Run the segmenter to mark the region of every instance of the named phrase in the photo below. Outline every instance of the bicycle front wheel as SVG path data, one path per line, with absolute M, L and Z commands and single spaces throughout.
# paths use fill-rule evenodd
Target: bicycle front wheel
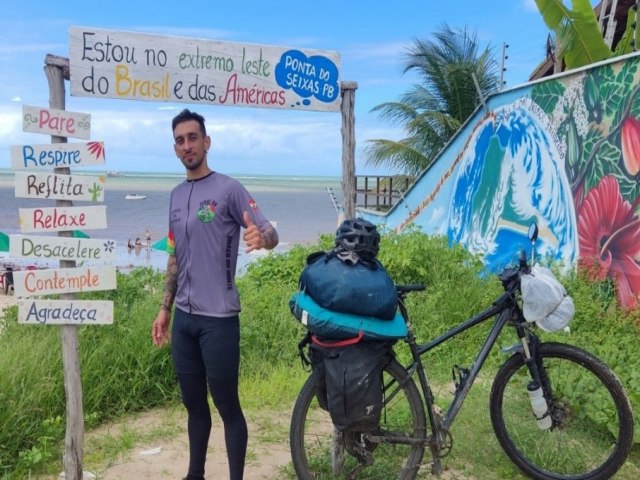
M 552 421 L 552 427 L 545 430 L 539 428 L 533 413 L 527 389 L 531 376 L 522 356 L 517 354 L 508 359 L 498 372 L 493 384 L 490 401 L 490 410 L 493 427 L 501 446 L 513 462 L 525 473 L 535 479 L 582 480 L 608 479 L 622 466 L 630 451 L 633 439 L 633 420 L 629 401 L 620 382 L 609 368 L 594 356 L 576 347 L 558 343 L 542 343 L 539 347 L 538 356 L 541 375 L 546 377 L 553 396 L 548 406 Z
M 426 421 L 422 400 L 414 382 L 398 362 L 393 359 L 385 368 L 383 374 L 384 401 L 379 428 L 369 433 L 339 432 L 334 428 L 329 412 L 320 406 L 318 392 L 325 373 L 321 367 L 315 369 L 305 383 L 294 407 L 290 431 L 290 445 L 293 465 L 299 480 L 314 480 L 344 478 L 350 472 L 357 472 L 357 477 L 373 480 L 392 479 L 411 480 L 415 478 L 423 457 L 426 439 Z

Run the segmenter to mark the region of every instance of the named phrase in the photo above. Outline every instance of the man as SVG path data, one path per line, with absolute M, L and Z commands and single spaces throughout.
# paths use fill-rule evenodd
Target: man
M 235 282 L 235 275 L 241 227 L 245 229 L 243 236 L 247 252 L 261 248 L 272 249 L 278 244 L 278 235 L 245 188 L 236 180 L 211 170 L 206 159 L 212 141 L 206 132 L 204 118 L 198 114 L 185 109 L 173 119 L 174 150 L 186 169 L 186 180 L 171 191 L 166 282 L 162 304 L 152 327 L 152 341 L 158 347 L 171 340 L 172 355 L 188 417 L 188 430 L 190 458 L 187 480 L 203 479 L 207 447 L 212 423 L 207 396 L 207 383 L 215 406 L 222 418 L 231 480 L 242 480 L 247 444 L 247 425 L 238 399 L 239 347 L 240 336 L 239 321 L 240 304 Z M 175 303 L 171 334 L 169 328 L 172 307 Z

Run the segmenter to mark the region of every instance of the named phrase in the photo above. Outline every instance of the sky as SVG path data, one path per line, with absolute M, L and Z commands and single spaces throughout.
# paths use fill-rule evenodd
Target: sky
M 340 56 L 340 81 L 356 81 L 355 104 L 356 175 L 369 175 L 393 173 L 367 166 L 362 150 L 369 140 L 379 138 L 396 140 L 403 137 L 402 129 L 370 111 L 379 104 L 398 100 L 419 79 L 414 73 L 403 73 L 406 52 L 415 39 L 427 40 L 445 24 L 455 28 L 467 27 L 476 32 L 482 48 L 492 47 L 499 61 L 506 50 L 504 78 L 507 89 L 527 82 L 530 74 L 543 59 L 548 32 L 533 0 L 399 0 L 394 2 L 365 0 L 307 2 L 284 0 L 274 2 L 249 0 L 219 1 L 147 1 L 26 0 L 0 2 L 0 169 L 10 169 L 10 145 L 49 144 L 50 136 L 22 132 L 22 105 L 49 107 L 49 87 L 43 68 L 46 54 L 69 57 L 69 27 L 86 27 L 248 44 L 270 45 L 339 52 Z M 105 143 L 106 161 L 103 171 L 183 173 L 183 167 L 174 154 L 170 120 L 184 107 L 204 114 L 212 143 L 208 161 L 211 169 L 230 174 L 318 175 L 342 175 L 341 113 L 337 112 L 307 112 L 249 107 L 233 107 L 70 96 L 71 85 L 66 81 L 66 110 L 91 114 L 91 138 Z

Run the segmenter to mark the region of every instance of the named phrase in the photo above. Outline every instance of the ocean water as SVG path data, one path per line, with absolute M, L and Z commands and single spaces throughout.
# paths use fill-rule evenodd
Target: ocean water
M 168 225 L 169 193 L 174 186 L 184 180 L 184 174 L 148 173 L 125 172 L 117 176 L 107 176 L 104 205 L 107 209 L 107 229 L 84 231 L 92 238 L 115 240 L 117 245 L 117 267 L 122 270 L 144 265 L 164 270 L 167 258 L 166 253 L 149 248 L 130 251 L 126 248 L 128 240 L 134 241 L 139 236 L 144 243 L 145 230 L 150 230 L 152 244 L 166 236 Z M 295 244 L 307 244 L 316 242 L 322 233 L 335 233 L 338 217 L 327 188 L 332 190 L 338 202 L 342 202 L 341 177 L 241 175 L 229 174 L 245 185 L 267 218 L 275 223 L 281 241 L 276 250 L 283 251 Z M 19 198 L 15 197 L 13 170 L 0 170 L 0 231 L 9 234 L 20 234 L 18 208 L 55 207 L 55 201 Z M 4 262 L 10 261 L 20 265 L 36 263 L 41 266 L 57 267 L 57 263 L 50 264 L 24 259 L 9 259 L 7 252 L 0 252 L 0 260 Z M 240 270 L 256 256 L 245 253 L 240 249 L 238 265 Z M 125 200 L 126 194 L 137 194 L 147 196 L 141 200 Z M 79 172 L 75 170 L 73 174 L 99 175 L 104 172 Z M 81 201 L 74 205 L 83 205 Z

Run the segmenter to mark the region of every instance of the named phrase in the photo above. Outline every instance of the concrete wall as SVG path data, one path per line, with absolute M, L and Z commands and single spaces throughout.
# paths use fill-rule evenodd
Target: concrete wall
M 568 267 L 589 268 L 597 278 L 610 278 L 615 282 L 620 303 L 629 308 L 635 307 L 640 291 L 640 219 L 636 213 L 640 190 L 640 55 L 636 53 L 511 89 L 486 99 L 487 111 L 480 107 L 443 150 L 434 164 L 421 175 L 401 201 L 385 214 L 359 210 L 357 215 L 389 229 L 401 231 L 411 225 L 417 225 L 426 233 L 446 235 L 452 243 L 460 243 L 473 252 L 483 254 L 488 268 L 495 271 L 516 260 L 518 249 L 528 248 L 527 231 L 532 220 L 540 225 L 539 254 L 563 262 Z

